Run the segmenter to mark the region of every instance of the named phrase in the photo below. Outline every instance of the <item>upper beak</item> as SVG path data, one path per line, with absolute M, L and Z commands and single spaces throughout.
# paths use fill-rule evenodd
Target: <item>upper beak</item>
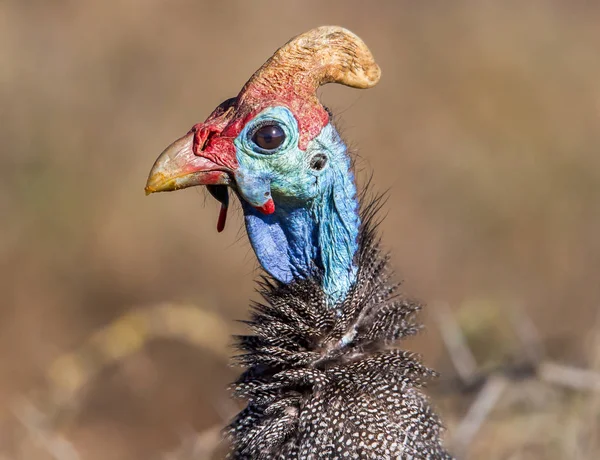
M 155 192 L 170 191 L 198 185 L 226 185 L 230 183 L 230 177 L 226 169 L 201 156 L 195 155 L 193 149 L 194 133 L 190 132 L 174 142 L 162 152 L 155 162 L 150 172 L 145 189 L 147 195 Z

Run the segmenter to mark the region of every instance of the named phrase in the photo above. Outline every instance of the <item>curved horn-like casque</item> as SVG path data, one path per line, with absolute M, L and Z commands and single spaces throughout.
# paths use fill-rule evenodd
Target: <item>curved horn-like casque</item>
M 369 88 L 375 85 L 379 80 L 381 72 L 369 49 L 359 37 L 346 29 L 336 26 L 322 26 L 297 36 L 276 51 L 272 57 L 251 77 L 240 93 L 239 98 L 242 103 L 271 95 L 279 99 L 283 97 L 309 98 L 316 97 L 316 91 L 319 86 L 329 83 L 338 83 L 356 88 Z

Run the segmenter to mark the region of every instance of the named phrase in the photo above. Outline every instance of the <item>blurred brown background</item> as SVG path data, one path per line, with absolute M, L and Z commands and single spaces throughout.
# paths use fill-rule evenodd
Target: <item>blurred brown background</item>
M 589 2 L 410 2 L 310 1 L 306 2 L 165 0 L 78 1 L 0 1 L 0 451 L 2 459 L 52 458 L 48 448 L 22 446 L 37 436 L 15 419 L 14 401 L 50 386 L 47 373 L 56 358 L 79 349 L 98 330 L 135 308 L 148 311 L 159 302 L 187 302 L 221 318 L 231 331 L 243 330 L 233 320 L 245 317 L 258 272 L 237 212 L 232 213 L 224 234 L 216 233 L 217 203 L 198 190 L 144 197 L 143 188 L 150 166 L 163 148 L 209 114 L 220 101 L 235 95 L 249 76 L 288 38 L 318 25 L 337 24 L 353 30 L 369 44 L 384 73 L 380 84 L 369 92 L 329 86 L 321 91 L 323 100 L 338 113 L 346 140 L 358 149 L 360 178 L 374 172 L 375 189 L 390 192 L 382 233 L 407 292 L 428 302 L 445 301 L 455 308 L 468 303 L 501 310 L 508 304 L 522 305 L 538 327 L 553 358 L 588 368 L 596 352 L 591 338 L 598 327 L 600 252 L 600 5 Z M 232 409 L 225 387 L 237 371 L 228 367 L 226 347 L 220 356 L 181 338 L 151 340 L 144 348 L 103 368 L 84 387 L 61 431 L 83 459 L 152 459 L 177 448 L 182 435 L 223 424 Z M 429 364 L 447 369 L 437 330 L 428 319 L 428 330 L 410 347 L 424 353 Z M 520 457 L 488 452 L 482 458 L 547 458 L 533 451 Z M 570 458 L 559 448 L 556 458 Z

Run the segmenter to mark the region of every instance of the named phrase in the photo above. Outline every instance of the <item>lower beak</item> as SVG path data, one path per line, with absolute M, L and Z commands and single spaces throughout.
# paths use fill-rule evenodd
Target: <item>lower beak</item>
M 171 191 L 199 185 L 226 185 L 230 183 L 230 176 L 224 168 L 203 157 L 193 154 L 193 147 L 194 133 L 191 132 L 174 142 L 162 152 L 155 162 L 150 172 L 145 189 L 147 195 L 156 192 Z

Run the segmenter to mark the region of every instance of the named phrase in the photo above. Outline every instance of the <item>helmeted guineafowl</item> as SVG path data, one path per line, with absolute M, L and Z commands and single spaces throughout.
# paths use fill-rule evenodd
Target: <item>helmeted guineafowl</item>
M 235 394 L 247 400 L 247 407 L 233 420 L 227 431 L 231 441 L 230 458 L 282 459 L 353 458 L 450 458 L 440 443 L 441 423 L 419 388 L 433 373 L 412 353 L 396 348 L 397 341 L 418 331 L 415 315 L 420 307 L 399 294 L 376 235 L 376 215 L 381 201 L 357 197 L 350 156 L 333 123 L 329 111 L 320 104 L 315 92 L 320 85 L 334 82 L 357 88 L 370 88 L 378 82 L 381 73 L 368 48 L 356 35 L 340 27 L 325 26 L 300 34 L 277 51 L 248 81 L 237 97 L 224 101 L 213 113 L 166 149 L 156 161 L 146 185 L 147 194 L 205 184 L 222 205 L 218 228 L 224 228 L 229 188 L 240 198 L 250 242 L 267 276 L 260 285 L 264 301 L 253 305 L 249 327 L 251 335 L 237 337 L 241 353 L 236 359 L 247 369 L 233 386 Z

